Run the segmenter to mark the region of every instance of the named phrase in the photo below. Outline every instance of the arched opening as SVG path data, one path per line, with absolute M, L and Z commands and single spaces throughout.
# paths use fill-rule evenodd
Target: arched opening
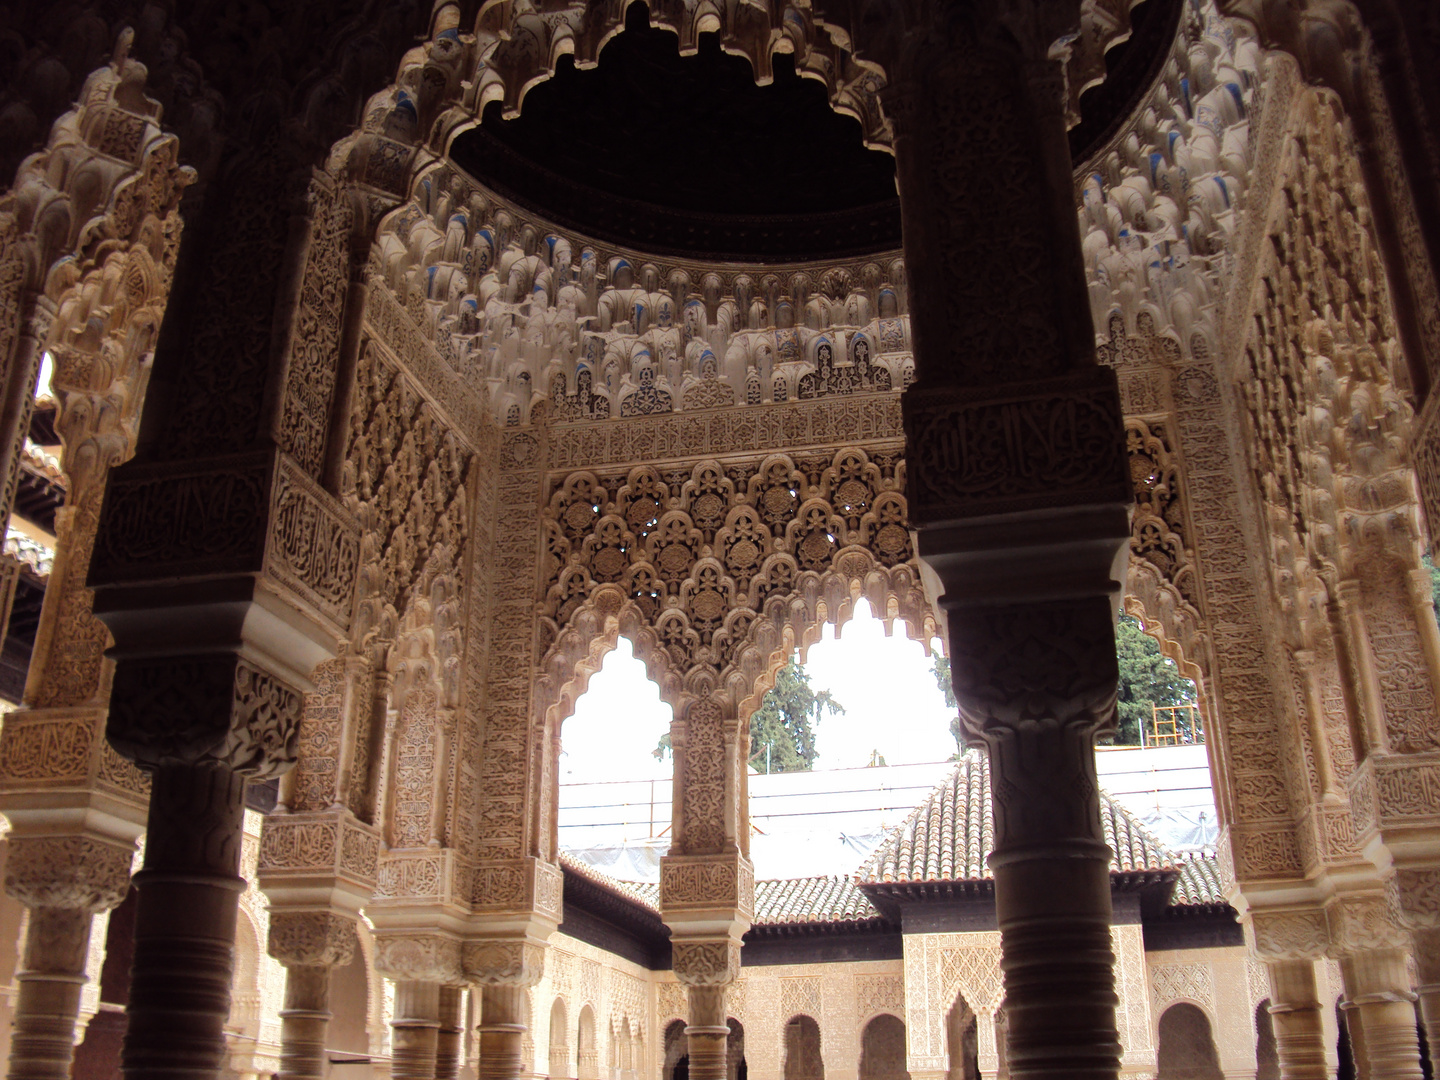
M 727 1041 L 727 1080 L 748 1080 L 748 1071 L 744 1048 L 744 1027 L 736 1018 L 728 1018 L 729 1034 Z
M 666 1026 L 663 1041 L 664 1055 L 661 1074 L 663 1080 L 688 1080 L 688 1045 L 684 1030 L 687 1024 L 682 1020 L 673 1020 Z
M 796 1015 L 787 1023 L 785 1031 L 785 1054 L 783 1072 L 784 1080 L 824 1080 L 824 1068 L 821 1049 L 821 1036 L 818 1021 L 807 1015 Z
M 580 1009 L 577 1034 L 577 1069 L 579 1080 L 599 1080 L 599 1064 L 595 1041 L 595 1021 L 593 1008 L 587 1003 Z
M 947 1080 L 980 1080 L 979 1055 L 978 1018 L 962 995 L 958 995 L 947 1016 L 946 1035 L 948 1061 Z
M 1223 1080 L 1212 1035 L 1210 1021 L 1201 1009 L 1187 1002 L 1180 1002 L 1170 1006 L 1162 1015 L 1159 1023 L 1158 1080 Z
M 558 774 L 558 829 L 560 850 L 621 880 L 659 882 L 659 860 L 670 844 L 672 803 L 672 761 L 668 751 L 673 714 L 629 639 L 621 635 L 590 678 L 571 715 L 563 722 Z
M 1254 1021 L 1256 1036 L 1256 1059 L 1257 1065 L 1256 1080 L 1280 1080 L 1281 1076 L 1273 1023 L 1269 1010 L 1270 1001 L 1267 997 L 1256 1006 Z
M 869 1021 L 862 1032 L 859 1071 L 859 1080 L 911 1080 L 906 1066 L 907 1046 L 905 1025 L 901 1020 L 891 1014 L 880 1014 Z
M 260 937 L 250 914 L 242 907 L 238 913 L 235 947 L 234 975 L 232 983 L 230 1012 L 225 1027 L 227 1039 L 233 1044 L 236 1039 L 254 1041 L 259 1035 L 261 994 L 259 983 Z
M 563 999 L 557 996 L 552 1005 L 549 1026 L 549 1076 L 554 1080 L 571 1076 L 567 1035 L 568 1028 L 567 1011 Z

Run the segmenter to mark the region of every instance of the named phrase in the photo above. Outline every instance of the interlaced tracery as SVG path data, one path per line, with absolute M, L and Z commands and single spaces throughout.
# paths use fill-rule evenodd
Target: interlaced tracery
M 836 568 L 858 578 L 871 566 L 894 567 L 912 560 L 903 493 L 904 465 L 894 450 L 848 447 L 828 456 L 795 459 L 779 453 L 757 462 L 724 464 L 715 459 L 672 470 L 639 465 L 623 475 L 572 474 L 557 485 L 546 508 L 543 618 L 552 641 L 597 584 L 619 584 L 653 626 L 678 667 L 707 664 L 720 669 L 732 662 L 758 612 L 774 601 L 783 605 L 810 580 Z

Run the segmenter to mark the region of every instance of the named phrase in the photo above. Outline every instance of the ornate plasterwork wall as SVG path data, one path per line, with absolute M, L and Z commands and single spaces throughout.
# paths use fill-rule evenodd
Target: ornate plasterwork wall
M 528 992 L 531 1003 L 531 1015 L 541 1020 L 531 1026 L 530 1036 L 536 1072 L 551 1075 L 574 1076 L 580 1063 L 577 1058 L 577 1037 L 582 1009 L 589 1007 L 593 1016 L 596 1060 L 648 1079 L 658 1075 L 663 1054 L 663 1024 L 656 1025 L 654 973 L 606 951 L 558 932 L 550 939 L 545 976 Z M 556 1071 L 549 1020 L 555 1000 L 562 1001 L 566 1020 L 566 1040 L 562 1052 L 565 1070 Z M 612 1076 L 604 1064 L 597 1064 L 603 1075 Z
M 809 1016 L 818 1023 L 821 1035 L 821 1053 L 827 1077 L 843 1078 L 857 1076 L 862 1030 L 876 1015 L 889 1014 L 905 1021 L 906 1009 L 903 962 L 895 960 L 844 962 L 743 968 L 727 994 L 727 1014 L 742 1023 L 745 1031 L 745 1055 L 749 1071 L 758 1078 L 777 1080 L 784 1075 L 785 1025 L 797 1015 Z M 671 1021 L 687 1017 L 684 987 L 667 972 L 654 973 L 657 1030 L 663 1033 Z
M 977 1018 L 979 1058 L 981 1073 L 992 1073 L 997 1065 L 996 1014 L 1004 1008 L 998 931 L 904 935 L 904 987 L 908 1044 L 908 1068 L 914 1076 L 943 1074 L 949 1067 L 946 1024 L 952 1008 L 960 999 Z M 1123 1051 L 1122 1069 L 1125 1076 L 1154 1076 L 1156 1043 L 1156 1015 L 1152 1009 L 1142 932 L 1139 923 L 1112 926 L 1112 948 L 1115 958 L 1115 984 L 1118 997 L 1117 1022 Z M 1243 956 L 1242 950 L 1230 949 L 1232 955 Z
M 1233 947 L 1151 952 L 1146 956 L 1149 978 L 1150 1012 L 1157 1029 L 1163 1011 L 1178 1002 L 1187 1002 L 1201 1008 L 1208 1020 L 1222 1070 L 1227 1075 L 1245 1075 L 1255 1069 L 1257 1033 L 1254 1024 L 1257 1007 L 1271 995 L 1266 977 L 1259 963 L 1247 958 L 1243 949 Z

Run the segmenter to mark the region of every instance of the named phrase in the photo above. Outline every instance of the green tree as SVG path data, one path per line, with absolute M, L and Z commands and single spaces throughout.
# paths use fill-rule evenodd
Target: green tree
M 793 658 L 778 671 L 774 688 L 768 691 L 750 721 L 751 752 L 750 764 L 761 771 L 767 769 L 767 748 L 769 772 L 810 771 L 817 756 L 815 729 L 824 716 L 845 713 L 844 707 L 835 701 L 828 690 L 814 690 L 804 669 Z
M 957 699 L 954 690 L 949 659 L 936 653 L 932 661 L 932 672 L 949 708 L 956 711 L 950 722 L 949 730 L 956 743 L 957 749 L 951 760 L 956 760 L 964 750 Z
M 1117 627 L 1117 656 L 1119 668 L 1118 729 L 1113 742 L 1122 745 L 1139 745 L 1141 728 L 1152 717 L 1152 706 L 1169 706 L 1194 703 L 1197 697 L 1194 683 L 1183 677 L 1173 662 L 1162 655 L 1158 643 L 1143 631 L 1138 620 L 1128 615 L 1121 615 Z
M 1426 552 L 1422 559 L 1422 564 L 1429 574 L 1432 585 L 1432 596 L 1437 612 L 1440 612 L 1440 568 L 1436 567 L 1431 552 Z

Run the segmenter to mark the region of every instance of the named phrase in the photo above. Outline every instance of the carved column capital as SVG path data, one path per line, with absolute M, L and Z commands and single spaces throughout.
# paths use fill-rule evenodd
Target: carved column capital
M 707 940 L 678 940 L 672 944 L 672 966 L 678 981 L 689 987 L 723 987 L 733 982 L 739 975 L 741 942 L 732 938 Z
M 352 961 L 357 942 L 354 922 L 351 918 L 327 912 L 298 912 L 276 911 L 271 914 L 267 947 L 269 955 L 288 967 L 301 966 L 332 968 L 345 966 Z
M 536 985 L 544 975 L 546 947 L 543 943 L 527 940 L 485 940 L 466 941 L 462 947 L 461 962 L 465 982 L 478 985 L 527 987 Z
M 50 837 L 11 837 L 5 868 L 4 886 L 8 894 L 31 908 L 49 907 L 97 912 L 114 908 L 124 899 L 130 884 L 130 872 L 135 850 L 133 846 L 108 843 L 81 836 L 54 836 Z
M 1440 931 L 1440 869 L 1428 867 L 1413 869 L 1397 869 L 1387 881 L 1387 902 L 1390 918 L 1396 924 L 1412 931 Z
M 296 743 L 303 696 L 298 689 L 241 656 L 221 654 L 128 660 L 117 666 L 106 736 L 118 752 L 147 769 L 170 764 L 218 764 L 249 778 L 264 779 L 284 773 L 296 760 Z
M 1406 948 L 1409 936 L 1390 917 L 1385 896 L 1377 894 L 1360 895 L 1343 895 L 1332 898 L 1326 905 L 1325 910 L 1329 940 L 1327 953 L 1331 958 L 1339 959 L 1350 955 L 1378 950 Z
M 1277 910 L 1251 910 L 1246 926 L 1255 955 L 1265 960 L 1315 960 L 1325 957 L 1329 944 L 1329 934 L 1325 912 L 1312 908 Z
M 461 943 L 459 939 L 438 932 L 423 932 L 412 933 L 377 934 L 374 966 L 378 974 L 400 982 L 433 983 L 457 985 L 464 981 L 461 970 Z

